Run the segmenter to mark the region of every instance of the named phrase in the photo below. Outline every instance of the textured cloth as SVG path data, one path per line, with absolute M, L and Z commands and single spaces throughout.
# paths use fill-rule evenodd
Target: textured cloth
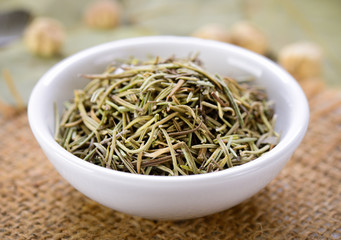
M 180 239 L 341 239 L 341 106 L 341 93 L 323 88 L 321 82 L 312 81 L 301 83 L 309 99 L 311 111 L 310 124 L 305 138 L 293 157 L 282 171 L 268 186 L 246 201 L 228 210 L 206 217 L 183 221 L 153 221 L 127 215 L 107 208 L 89 199 L 70 186 L 54 169 L 36 142 L 29 128 L 26 113 L 21 113 L 15 116 L 0 119 L 0 239 Z

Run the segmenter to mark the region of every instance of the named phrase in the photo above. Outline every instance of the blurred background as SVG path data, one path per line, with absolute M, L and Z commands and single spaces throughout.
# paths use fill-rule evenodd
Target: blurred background
M 49 68 L 64 58 L 81 50 L 102 43 L 125 38 L 154 35 L 172 35 L 205 37 L 237 44 L 246 38 L 259 44 L 259 32 L 266 40 L 266 52 L 262 53 L 277 62 L 283 50 L 284 62 L 289 61 L 289 67 L 282 65 L 290 71 L 290 63 L 297 61 L 301 63 L 307 55 L 310 68 L 321 67 L 321 71 L 307 76 L 313 78 L 318 78 L 326 82 L 328 86 L 340 88 L 341 84 L 341 49 L 340 45 L 341 33 L 340 27 L 341 17 L 341 0 L 275 0 L 271 1 L 263 0 L 212 0 L 208 1 L 200 0 L 123 0 L 119 1 L 87 0 L 37 0 L 33 1 L 21 0 L 0 0 L 0 69 L 2 73 L 0 79 L 0 100 L 13 105 L 14 99 L 5 80 L 9 75 L 26 103 L 34 85 Z M 302 41 L 316 44 L 311 47 L 288 48 L 291 45 Z M 235 25 L 245 20 L 255 28 L 241 30 Z M 53 22 L 50 26 L 48 21 L 32 26 L 33 22 L 42 17 L 46 17 Z M 237 36 L 243 38 L 233 43 L 233 31 L 236 27 Z

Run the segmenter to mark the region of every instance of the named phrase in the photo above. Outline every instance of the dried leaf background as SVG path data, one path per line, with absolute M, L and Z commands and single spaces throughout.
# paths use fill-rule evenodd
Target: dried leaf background
M 27 52 L 21 40 L 16 41 L 9 45 L 0 49 L 0 70 L 4 68 L 9 69 L 22 96 L 27 101 L 32 88 L 41 76 L 52 66 L 65 57 L 91 46 L 118 39 L 150 35 L 190 35 L 193 30 L 207 23 L 218 22 L 229 28 L 234 23 L 243 19 L 248 19 L 260 27 L 268 37 L 271 49 L 275 53 L 282 47 L 290 43 L 303 40 L 315 41 L 323 48 L 325 54 L 324 69 L 324 78 L 330 86 L 341 86 L 341 49 L 340 45 L 341 33 L 340 27 L 341 17 L 341 0 L 322 1 L 318 0 L 276 0 L 272 1 L 260 0 L 213 0 L 209 1 L 201 0 L 166 0 L 162 1 L 152 0 L 122 0 L 123 10 L 123 22 L 120 27 L 107 31 L 91 30 L 82 23 L 82 13 L 87 4 L 92 0 L 37 0 L 33 1 L 19 0 L 0 0 L 0 12 L 16 8 L 27 9 L 35 16 L 47 16 L 55 18 L 62 22 L 65 27 L 67 37 L 62 56 L 50 59 L 36 57 Z M 8 102 L 14 102 L 2 78 L 0 78 L 0 98 Z

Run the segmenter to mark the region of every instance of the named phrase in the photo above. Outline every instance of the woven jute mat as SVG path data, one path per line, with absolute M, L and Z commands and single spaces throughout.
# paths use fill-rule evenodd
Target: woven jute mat
M 29 128 L 26 113 L 7 118 L 1 117 L 0 123 L 0 239 L 195 239 L 341 239 L 341 92 L 325 89 L 319 81 L 301 83 L 309 99 L 311 111 L 310 124 L 305 138 L 293 157 L 280 174 L 267 187 L 251 198 L 236 206 L 223 212 L 202 218 L 177 222 L 148 220 L 123 214 L 105 207 L 89 199 L 70 186 L 54 169 L 37 144 Z

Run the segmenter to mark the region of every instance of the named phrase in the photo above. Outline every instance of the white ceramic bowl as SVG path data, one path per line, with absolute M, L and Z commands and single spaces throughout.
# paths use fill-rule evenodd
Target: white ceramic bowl
M 31 95 L 28 107 L 28 114 L 30 125 L 35 136 L 48 158 L 62 176 L 75 188 L 90 198 L 106 206 L 121 212 L 153 219 L 185 219 L 203 216 L 227 209 L 252 196 L 269 183 L 282 169 L 300 143 L 306 131 L 309 115 L 309 111 L 307 101 L 303 92 L 295 80 L 277 65 L 264 57 L 235 46 L 219 42 L 186 37 L 161 36 L 159 37 L 146 37 L 122 40 L 108 43 L 85 50 L 66 59 L 55 66 L 42 77 L 36 85 Z M 134 56 L 138 58 L 145 58 L 149 55 L 168 57 L 174 54 L 178 57 L 184 57 L 200 51 L 200 58 L 204 63 L 206 69 L 211 72 L 229 76 L 251 75 L 255 77 L 258 83 L 266 88 L 270 99 L 275 100 L 275 111 L 278 116 L 276 128 L 281 134 L 281 139 L 279 143 L 274 149 L 255 160 L 246 164 L 218 172 L 206 174 L 187 176 L 147 176 L 121 172 L 104 168 L 82 160 L 63 149 L 54 139 L 54 120 L 53 105 L 55 101 L 61 110 L 63 102 L 72 98 L 74 89 L 83 87 L 87 81 L 77 76 L 81 73 L 101 73 L 112 60 Z

